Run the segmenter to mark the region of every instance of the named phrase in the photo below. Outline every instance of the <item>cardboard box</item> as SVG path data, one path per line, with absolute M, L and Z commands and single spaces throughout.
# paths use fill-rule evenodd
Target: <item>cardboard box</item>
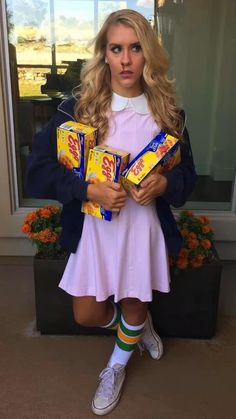
M 162 131 L 153 139 L 152 139 L 148 145 L 131 161 L 129 163 L 125 169 L 121 174 L 123 186 L 128 190 L 132 184 L 138 187 L 141 182 L 152 170 L 156 169 L 160 173 L 169 170 L 175 166 L 179 163 L 181 159 L 180 154 L 180 148 L 178 139 L 168 134 Z
M 106 145 L 101 145 L 94 148 L 90 150 L 89 155 L 86 173 L 86 180 L 91 183 L 94 183 L 107 181 L 120 182 L 120 173 L 124 170 L 128 163 L 129 159 L 129 153 L 119 150 L 110 147 Z M 111 221 L 112 217 L 112 212 L 105 209 L 98 204 L 90 201 L 87 201 L 82 203 L 82 212 L 109 221 Z
M 96 128 L 89 126 L 73 121 L 68 121 L 60 125 L 57 129 L 57 153 L 59 162 L 66 166 L 67 168 L 72 170 L 78 175 L 81 180 L 85 179 L 86 167 L 88 158 L 89 150 L 97 145 L 97 141 L 98 135 L 98 131 Z

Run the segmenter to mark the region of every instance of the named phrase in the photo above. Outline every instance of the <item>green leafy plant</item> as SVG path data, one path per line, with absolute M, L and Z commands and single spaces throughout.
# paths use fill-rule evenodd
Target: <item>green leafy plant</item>
M 40 258 L 61 258 L 65 257 L 66 252 L 62 249 L 59 243 L 59 238 L 62 230 L 60 222 L 61 209 L 57 206 L 47 205 L 43 207 L 28 213 L 20 229 L 27 235 L 29 240 L 36 246 L 37 250 L 37 256 Z
M 212 263 L 210 262 L 216 258 L 212 248 L 212 243 L 214 235 L 212 227 L 210 226 L 209 219 L 205 216 L 196 216 L 192 211 L 181 211 L 181 212 L 177 220 L 177 224 L 183 239 L 183 245 L 177 257 L 170 257 L 170 266 L 177 270 L 183 270 L 190 267 L 193 268 L 197 268 L 206 263 Z

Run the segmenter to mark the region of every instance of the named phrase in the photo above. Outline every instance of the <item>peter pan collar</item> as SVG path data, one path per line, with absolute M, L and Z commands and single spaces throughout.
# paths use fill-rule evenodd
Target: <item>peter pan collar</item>
M 146 97 L 143 93 L 140 96 L 129 98 L 121 96 L 116 93 L 113 92 L 112 97 L 111 107 L 112 111 L 120 111 L 124 109 L 132 109 L 136 111 L 137 113 L 142 114 L 148 114 L 150 113 Z

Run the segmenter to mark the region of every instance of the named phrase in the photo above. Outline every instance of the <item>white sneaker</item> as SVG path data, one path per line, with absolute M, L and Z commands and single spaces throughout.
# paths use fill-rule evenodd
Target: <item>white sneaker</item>
M 150 312 L 148 310 L 144 331 L 142 337 L 139 342 L 138 346 L 140 350 L 140 354 L 142 355 L 142 353 L 146 348 L 153 359 L 158 360 L 160 359 L 163 354 L 163 345 L 161 339 L 155 331 L 153 326 L 152 319 Z
M 103 370 L 99 376 L 99 384 L 92 402 L 92 410 L 95 414 L 100 415 L 104 415 L 108 413 L 115 408 L 119 401 L 121 395 L 121 391 L 122 387 L 125 377 L 125 365 L 116 364 L 112 367 L 109 367 L 109 365 Z

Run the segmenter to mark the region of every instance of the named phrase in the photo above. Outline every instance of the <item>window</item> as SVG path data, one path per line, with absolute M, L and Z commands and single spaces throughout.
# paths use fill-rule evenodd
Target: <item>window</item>
M 27 157 L 30 151 L 34 133 L 41 129 L 55 112 L 60 101 L 70 95 L 72 88 L 79 84 L 79 77 L 81 66 L 84 60 L 90 57 L 91 51 L 88 47 L 89 41 L 95 36 L 106 16 L 113 11 L 128 7 L 137 9 L 148 18 L 153 15 L 154 1 L 148 1 L 64 0 L 6 0 L 6 15 L 8 35 L 8 48 L 13 105 L 16 159 L 16 168 L 18 183 L 19 206 L 38 206 L 39 202 L 30 198 L 24 189 L 24 182 Z
M 187 125 L 190 135 L 197 171 L 199 176 L 197 186 L 187 205 L 192 208 L 208 210 L 235 210 L 236 195 L 235 191 L 236 147 L 234 136 L 236 129 L 236 121 L 234 114 L 236 107 L 236 83 L 234 73 L 236 62 L 234 17 L 236 9 L 235 0 L 197 0 L 158 0 L 156 3 L 158 28 L 162 42 L 169 52 L 171 60 L 171 75 L 176 77 L 179 103 L 185 110 L 187 115 Z M 79 83 L 79 72 L 82 62 L 90 56 L 90 51 L 87 47 L 87 43 L 97 32 L 106 15 L 119 8 L 133 8 L 141 12 L 149 19 L 153 19 L 155 1 L 145 0 L 115 1 L 85 0 L 6 0 L 3 17 L 7 23 L 9 60 L 6 64 L 3 73 L 11 82 L 16 154 L 16 174 L 20 206 L 38 206 L 38 201 L 30 198 L 24 189 L 24 178 L 27 156 L 30 150 L 34 133 L 43 127 L 53 114 L 59 102 L 71 92 L 72 87 Z M 0 41 L 4 43 L 4 36 Z
M 215 0 L 174 0 L 158 0 L 157 17 L 161 39 L 170 54 L 172 75 L 176 76 L 180 107 L 184 107 L 187 117 L 187 125 L 190 135 L 197 172 L 199 176 L 196 188 L 190 199 L 188 207 L 207 210 L 234 210 L 236 196 L 234 196 L 236 163 L 236 144 L 235 140 L 236 122 L 235 114 L 236 104 L 236 87 L 235 74 L 236 58 L 235 35 L 235 20 L 236 6 L 234 1 Z

